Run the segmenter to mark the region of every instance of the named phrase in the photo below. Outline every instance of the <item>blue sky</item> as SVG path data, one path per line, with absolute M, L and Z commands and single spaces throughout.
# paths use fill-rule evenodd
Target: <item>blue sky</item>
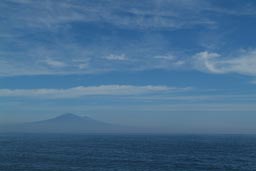
M 69 112 L 90 116 L 101 120 L 130 125 L 139 125 L 155 127 L 160 129 L 181 131 L 192 130 L 201 130 L 235 132 L 256 132 L 256 127 L 252 121 L 256 119 L 256 104 L 256 41 L 255 37 L 256 29 L 256 2 L 252 0 L 165 0 L 131 1 L 97 0 L 93 1 L 81 0 L 1 0 L 0 6 L 0 123 L 29 121 L 43 119 Z

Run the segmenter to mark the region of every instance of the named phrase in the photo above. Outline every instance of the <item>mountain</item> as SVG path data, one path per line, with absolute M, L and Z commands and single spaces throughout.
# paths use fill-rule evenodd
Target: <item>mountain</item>
M 68 114 L 64 114 L 54 118 L 46 120 L 28 123 L 4 126 L 5 127 L 0 128 L 0 132 L 11 132 L 38 133 L 42 132 L 43 133 L 111 133 L 132 132 L 135 130 L 132 128 L 126 127 L 98 121 L 88 117 L 82 117 L 69 113 Z

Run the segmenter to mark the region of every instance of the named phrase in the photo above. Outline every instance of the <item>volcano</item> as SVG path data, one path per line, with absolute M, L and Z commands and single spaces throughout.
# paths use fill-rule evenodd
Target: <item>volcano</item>
M 113 124 L 107 123 L 93 119 L 89 117 L 85 116 L 82 117 L 74 114 L 68 113 L 67 113 L 51 119 L 41 121 L 11 125 L 5 126 L 1 128 L 0 127 L 0 132 L 15 132 L 20 133 L 18 132 L 31 133 L 83 133 L 110 133 L 133 132 L 133 129 L 128 127 Z

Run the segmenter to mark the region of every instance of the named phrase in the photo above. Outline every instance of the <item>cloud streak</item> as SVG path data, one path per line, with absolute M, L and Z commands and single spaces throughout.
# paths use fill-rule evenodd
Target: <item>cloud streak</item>
M 207 51 L 201 52 L 195 55 L 194 58 L 194 62 L 193 60 L 196 69 L 206 72 L 218 74 L 233 73 L 238 73 L 238 74 L 254 76 L 256 75 L 256 49 L 251 49 L 253 50 L 243 50 L 240 54 L 235 56 L 236 57 L 230 56 L 222 56 L 221 54 L 208 52 Z
M 164 29 L 172 29 L 189 28 L 198 26 L 209 27 L 215 27 L 218 23 L 207 15 L 202 14 L 209 13 L 228 15 L 233 15 L 237 16 L 242 15 L 256 15 L 254 6 L 246 3 L 240 5 L 238 10 L 236 6 L 231 9 L 221 7 L 215 4 L 210 1 L 202 0 L 151 0 L 141 3 L 133 0 L 128 2 L 124 1 L 119 1 L 107 0 L 103 2 L 98 0 L 92 1 L 68 1 L 70 0 L 54 1 L 53 0 L 47 1 L 33 0 L 35 1 L 11 0 L 7 1 L 3 0 L 0 6 L 1 11 L 8 12 L 5 17 L 6 27 L 8 26 L 9 30 L 34 28 L 39 29 L 54 30 L 59 29 L 75 22 L 94 23 L 106 23 L 117 27 L 129 29 L 151 29 L 155 30 Z M 24 10 L 14 10 L 22 8 Z M 0 34 L 4 37 L 6 34 Z
M 63 67 L 67 66 L 64 62 L 50 59 L 46 59 L 48 60 L 42 61 L 44 62 L 48 65 L 52 67 Z
M 11 96 L 18 97 L 33 97 L 54 98 L 76 98 L 86 96 L 113 96 L 134 95 L 141 95 L 158 93 L 165 92 L 169 92 L 184 91 L 188 89 L 186 88 L 180 88 L 164 86 L 156 86 L 148 85 L 144 86 L 122 85 L 101 85 L 99 86 L 91 86 L 85 87 L 83 86 L 75 87 L 67 89 L 0 89 L 0 96 L 7 97 L 13 97 Z
M 226 74 L 233 73 L 250 76 L 256 76 L 256 49 L 251 49 L 249 50 L 243 50 L 239 52 L 235 52 L 232 54 L 225 55 L 213 52 L 203 51 L 182 59 L 173 55 L 167 56 L 162 55 L 147 57 L 147 59 L 143 58 L 127 58 L 125 54 L 117 55 L 112 54 L 104 56 L 101 58 L 91 58 L 87 56 L 83 56 L 79 59 L 72 57 L 70 58 L 66 57 L 61 60 L 51 58 L 41 59 L 40 56 L 33 61 L 12 61 L 8 59 L 4 59 L 0 60 L 0 75 L 3 76 L 28 75 L 59 75 L 82 74 L 87 74 L 103 72 L 118 71 L 133 71 L 157 69 L 168 70 L 175 69 L 179 69 L 200 70 L 198 71 L 214 74 Z M 78 53 L 79 49 L 70 53 L 70 55 Z M 34 54 L 40 53 L 39 51 Z
M 111 54 L 103 58 L 111 61 L 125 61 L 129 59 L 124 55 L 126 54 L 117 55 Z
M 17 0 L 3 0 L 0 5 L 0 10 L 3 17 L 0 29 L 0 76 L 41 75 L 57 75 L 86 74 L 115 71 L 136 71 L 160 69 L 165 70 L 179 69 L 196 70 L 209 73 L 217 74 L 236 73 L 246 75 L 255 76 L 256 72 L 255 67 L 256 63 L 255 59 L 256 53 L 255 49 L 248 50 L 242 53 L 231 52 L 231 54 L 225 54 L 200 50 L 196 53 L 193 48 L 187 50 L 194 53 L 186 53 L 186 46 L 181 45 L 185 42 L 178 43 L 182 46 L 177 51 L 185 51 L 179 53 L 171 48 L 175 42 L 180 42 L 180 40 L 173 39 L 170 31 L 181 29 L 188 29 L 196 27 L 204 28 L 208 29 L 217 24 L 214 17 L 208 17 L 214 14 L 239 16 L 240 15 L 255 15 L 254 6 L 242 3 L 241 11 L 237 11 L 235 6 L 231 9 L 220 8 L 210 1 L 196 0 L 151 0 L 143 3 L 137 3 L 137 1 L 113 1 L 109 0 L 103 1 L 73 1 L 65 0 L 61 1 Z
M 10 11 L 10 13 L 6 19 L 11 23 L 15 19 L 16 21 L 23 22 L 23 27 L 46 29 L 57 29 L 63 25 L 74 22 L 102 22 L 114 25 L 115 26 L 123 28 L 136 29 L 175 29 L 200 25 L 205 26 L 209 26 L 214 25 L 214 22 L 207 18 L 200 16 L 195 13 L 195 9 L 201 11 L 200 5 L 204 6 L 208 4 L 200 0 L 190 1 L 191 0 L 171 1 L 165 0 L 163 1 L 155 0 L 143 2 L 144 6 L 136 1 L 115 1 L 107 0 L 103 2 L 101 1 L 70 1 L 66 0 L 60 1 L 41 1 L 37 0 L 33 1 L 25 1 L 13 0 L 11 1 L 6 1 L 2 2 L 2 7 Z M 23 8 L 25 10 L 16 11 L 16 13 L 12 13 L 13 5 L 19 8 Z M 11 27 L 21 27 L 16 25 Z

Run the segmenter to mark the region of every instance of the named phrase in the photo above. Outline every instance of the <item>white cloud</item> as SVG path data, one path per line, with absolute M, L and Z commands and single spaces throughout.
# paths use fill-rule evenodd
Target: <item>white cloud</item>
M 212 11 L 218 13 L 223 13 L 214 8 L 208 2 L 201 0 L 154 0 L 143 3 L 120 1 L 111 1 L 107 0 L 100 3 L 96 1 L 91 2 L 87 1 L 73 1 L 65 0 L 61 1 L 19 0 L 12 0 L 1 3 L 0 10 L 6 17 L 0 35 L 8 41 L 3 41 L 4 46 L 9 46 L 9 42 L 14 42 L 12 46 L 0 53 L 0 76 L 29 75 L 57 75 L 82 74 L 126 70 L 124 71 L 136 70 L 165 69 L 165 70 L 186 68 L 191 69 L 189 56 L 186 60 L 164 52 L 171 49 L 165 35 L 161 36 L 154 36 L 150 34 L 139 41 L 116 41 L 121 37 L 113 32 L 114 38 L 110 36 L 100 38 L 95 38 L 95 43 L 80 43 L 75 41 L 74 35 L 80 35 L 72 31 L 73 24 L 78 22 L 85 23 L 103 23 L 117 27 L 128 29 L 167 29 L 169 30 L 197 26 L 211 26 L 216 23 L 202 14 L 206 11 Z M 255 75 L 255 60 L 251 57 L 246 57 L 239 56 L 235 58 L 222 59 L 222 55 L 216 53 L 202 52 L 195 55 L 192 69 L 198 69 L 205 72 L 216 73 L 228 73 L 230 72 Z M 35 35 L 39 32 L 39 37 L 29 41 L 24 41 L 21 37 L 31 35 Z M 45 41 L 39 43 L 34 40 L 41 40 L 40 36 L 45 36 L 46 32 Z M 41 60 L 46 57 L 50 57 L 43 64 Z M 76 59 L 87 59 L 83 61 L 76 61 Z M 24 9 L 13 12 L 17 8 Z M 120 61 L 117 65 L 116 61 Z
M 229 6 L 225 8 L 226 7 L 216 6 L 208 6 L 205 10 L 216 13 L 221 14 L 229 15 L 234 16 L 255 16 L 256 14 L 256 9 L 255 5 L 254 5 L 250 3 L 244 3 L 241 1 L 239 2 L 242 4 L 234 6 Z
M 201 12 L 209 4 L 201 0 L 196 0 L 192 1 L 188 0 L 178 0 L 180 1 L 172 0 L 173 1 L 165 0 L 158 0 L 148 1 L 144 3 L 138 3 L 135 1 L 128 2 L 124 1 L 115 1 L 107 0 L 103 2 L 95 1 L 71 1 L 67 0 L 57 1 L 38 1 L 40 0 L 28 1 L 12 0 L 9 2 L 3 2 L 2 7 L 11 12 L 6 15 L 6 20 L 12 28 L 23 27 L 45 29 L 57 29 L 62 26 L 73 22 L 101 22 L 111 24 L 118 27 L 132 29 L 177 29 L 186 27 L 197 26 L 199 25 L 208 27 L 216 24 L 209 18 L 204 17 L 204 15 L 198 15 L 197 11 Z M 24 8 L 23 10 L 12 12 L 14 8 Z
M 249 83 L 254 84 L 256 85 L 256 80 L 253 80 Z
M 153 57 L 156 59 L 160 59 L 167 60 L 174 60 L 177 58 L 173 55 L 158 55 Z
M 79 69 L 84 69 L 88 67 L 88 64 L 86 63 L 82 63 L 78 64 L 78 66 Z
M 104 59 L 116 61 L 124 61 L 129 59 L 124 55 L 126 54 L 117 55 L 111 54 L 109 55 L 104 57 Z
M 48 60 L 42 61 L 44 62 L 48 65 L 52 67 L 63 67 L 67 66 L 64 62 L 56 60 L 50 59 L 46 59 Z
M 216 53 L 210 53 L 206 51 L 198 53 L 197 54 L 193 56 L 195 57 L 191 59 L 196 61 L 192 61 L 197 69 L 204 71 L 210 72 L 213 73 L 221 73 L 222 71 L 217 68 L 216 67 L 216 61 L 215 59 L 219 57 L 220 57 L 220 55 Z
M 111 55 L 104 56 L 103 52 L 99 53 L 104 57 L 90 56 L 92 54 L 87 54 L 79 48 L 74 50 L 70 47 L 70 54 L 64 57 L 62 61 L 55 59 L 54 56 L 61 56 L 66 54 L 58 51 L 51 54 L 47 51 L 41 50 L 32 52 L 37 57 L 30 56 L 31 60 L 22 59 L 16 60 L 11 59 L 15 54 L 0 54 L 0 76 L 29 75 L 59 75 L 82 74 L 87 74 L 114 71 L 135 71 L 155 69 L 161 69 L 165 70 L 176 69 L 186 69 L 197 70 L 204 72 L 216 74 L 222 74 L 233 73 L 251 76 L 256 76 L 256 49 L 245 50 L 235 53 L 225 55 L 218 53 L 205 51 L 197 53 L 189 57 L 181 58 L 171 55 L 157 55 L 152 57 L 148 56 L 142 57 L 132 56 L 131 58 L 127 58 L 124 54 L 118 55 L 114 55 L 114 53 L 108 53 Z M 37 54 L 43 54 L 50 57 L 46 59 L 42 56 L 37 56 Z M 116 61 L 120 61 L 117 66 Z M 108 63 L 103 60 L 109 60 Z M 61 50 L 61 47 L 57 48 Z M 1 59 L 1 55 L 4 57 Z M 72 57 L 74 56 L 80 56 L 78 57 Z M 126 61 L 122 63 L 121 61 Z M 32 55 L 32 53 L 28 55 Z
M 245 75 L 256 75 L 256 50 L 254 49 L 252 50 L 244 50 L 237 55 L 235 56 L 223 56 L 217 53 L 212 53 L 205 51 L 206 52 L 201 52 L 195 55 L 193 59 L 194 59 L 193 63 L 195 68 L 199 70 L 208 72 L 213 73 L 223 74 L 226 73 L 237 73 Z
M 131 95 L 148 94 L 160 92 L 177 91 L 183 91 L 187 89 L 185 88 L 179 88 L 164 86 L 154 86 L 150 85 L 144 86 L 122 85 L 101 85 L 99 86 L 91 86 L 85 87 L 83 86 L 75 87 L 67 89 L 0 89 L 0 96 L 16 96 L 33 97 L 54 98 L 75 98 L 84 96 L 103 95 Z

